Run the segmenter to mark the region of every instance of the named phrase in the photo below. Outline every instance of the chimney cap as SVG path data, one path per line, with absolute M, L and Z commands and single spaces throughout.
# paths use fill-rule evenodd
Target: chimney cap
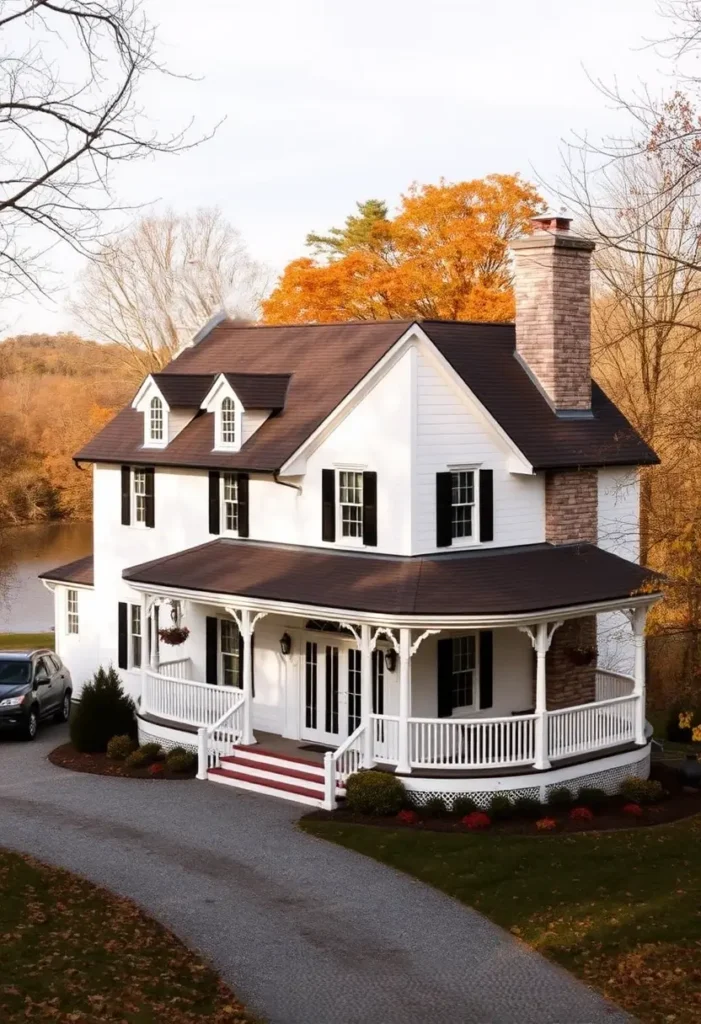
M 573 218 L 569 215 L 565 209 L 558 211 L 547 211 L 531 218 L 531 223 L 535 229 L 546 231 L 568 232 Z

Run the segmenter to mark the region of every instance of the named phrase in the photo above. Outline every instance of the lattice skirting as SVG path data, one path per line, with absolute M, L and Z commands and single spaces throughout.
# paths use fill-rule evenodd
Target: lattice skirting
M 153 742 L 160 744 L 165 751 L 180 747 L 197 754 L 197 743 L 196 738 L 193 734 L 184 732 L 176 734 L 176 730 L 166 729 L 143 722 L 138 718 L 138 739 L 140 745 Z
M 576 765 L 526 775 L 471 779 L 444 779 L 404 776 L 402 780 L 407 788 L 409 800 L 417 806 L 421 806 L 434 797 L 441 797 L 449 808 L 458 797 L 469 797 L 481 808 L 486 808 L 495 794 L 506 796 L 512 800 L 522 797 L 535 798 L 545 802 L 551 789 L 564 787 L 569 788 L 575 797 L 580 788 L 599 788 L 610 794 L 616 793 L 622 781 L 629 777 L 648 778 L 650 769 L 650 746 Z

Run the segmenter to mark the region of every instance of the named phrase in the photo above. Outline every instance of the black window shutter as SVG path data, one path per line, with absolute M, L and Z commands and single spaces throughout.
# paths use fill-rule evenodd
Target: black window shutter
M 239 639 L 238 646 L 239 652 L 240 680 L 240 685 L 243 689 L 243 676 L 244 654 L 244 649 L 243 636 L 239 630 Z M 254 633 L 251 633 L 250 638 L 251 662 L 251 696 L 255 697 L 254 659 Z
M 218 683 L 218 621 L 216 617 L 206 616 L 206 661 L 205 680 L 208 684 L 215 685 Z
M 479 635 L 479 709 L 491 708 L 493 704 L 493 631 L 482 631 Z
M 494 537 L 493 512 L 493 470 L 480 470 L 479 481 L 479 540 L 483 542 L 492 541 Z
M 145 480 L 145 526 L 148 528 L 154 528 L 155 524 L 154 480 L 154 468 L 147 468 L 144 470 Z
M 124 669 L 128 669 L 128 605 L 124 602 L 118 602 L 118 667 Z
M 334 470 L 322 469 L 322 540 L 328 542 L 335 542 L 336 527 L 335 520 L 335 479 L 336 475 Z
M 451 546 L 452 542 L 452 474 L 448 472 L 441 472 L 436 474 L 436 546 L 441 547 Z
M 219 471 L 209 471 L 209 534 L 220 534 L 220 476 Z
M 131 470 L 129 466 L 121 466 L 121 521 L 122 525 L 130 525 L 131 515 Z
M 367 546 L 377 546 L 377 472 L 363 472 L 363 543 Z
M 453 708 L 452 700 L 453 648 L 452 638 L 439 639 L 437 643 L 437 717 L 451 717 Z
M 249 475 L 244 473 L 239 473 L 237 480 L 238 502 L 238 536 L 242 538 L 249 538 Z

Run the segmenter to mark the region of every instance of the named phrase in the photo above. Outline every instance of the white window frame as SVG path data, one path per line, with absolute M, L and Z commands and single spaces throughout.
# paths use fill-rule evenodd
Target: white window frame
M 131 524 L 138 529 L 146 529 L 146 472 L 142 469 L 132 468 L 131 473 L 130 489 L 131 495 Z M 137 499 L 143 497 L 143 519 L 139 519 L 138 515 L 139 503 Z M 143 478 L 143 492 L 137 492 L 137 477 Z
M 215 446 L 216 450 L 239 451 L 241 444 L 243 423 L 242 406 L 234 394 L 225 391 L 216 407 L 215 414 Z M 231 402 L 233 406 L 234 440 L 224 440 L 224 403 L 227 401 Z
M 222 472 L 220 478 L 220 515 L 221 533 L 230 536 L 239 536 L 239 490 L 238 473 L 234 472 Z M 227 506 L 230 504 L 236 506 L 236 528 L 229 528 L 227 525 Z M 235 501 L 226 498 L 227 488 L 227 478 L 233 478 L 235 490 Z
M 144 635 L 143 633 L 144 625 L 142 617 L 142 609 L 140 604 L 129 604 L 129 621 L 128 625 L 129 643 L 129 661 L 130 667 L 134 669 L 142 667 L 144 654 Z M 138 662 L 134 655 L 134 641 L 138 638 L 139 642 L 139 650 L 140 656 Z M 138 613 L 139 623 L 139 633 L 134 630 L 134 612 Z
M 148 406 L 148 434 L 149 444 L 156 446 L 162 446 L 167 439 L 165 410 L 163 399 L 158 395 L 154 395 L 150 400 Z M 158 433 L 154 433 L 154 426 L 158 427 Z
M 224 686 L 230 686 L 231 689 L 243 689 L 243 667 L 241 664 L 239 650 L 239 632 L 237 622 L 233 619 L 219 619 L 219 632 L 218 630 L 219 648 L 218 666 L 219 670 L 219 685 Z M 237 684 L 227 684 L 225 681 L 225 669 L 226 663 L 225 659 L 231 659 L 233 665 L 236 665 L 238 669 Z M 227 632 L 231 628 L 236 638 L 235 651 L 225 651 L 223 650 L 225 632 Z
M 479 467 L 471 465 L 448 466 L 451 477 L 451 546 L 471 546 L 479 543 Z M 454 504 L 452 499 L 453 483 L 453 474 L 468 473 L 472 474 L 473 494 L 473 501 L 469 503 L 462 503 Z M 453 508 L 468 504 L 472 509 L 471 535 L 462 537 L 453 535 Z
M 345 546 L 364 546 L 364 529 L 363 514 L 364 490 L 363 469 L 355 466 L 336 467 L 336 534 L 338 542 Z M 360 536 L 353 536 L 344 534 L 344 506 L 360 508 Z M 359 478 L 359 485 L 354 484 L 354 490 L 357 485 L 360 496 L 360 502 L 342 502 L 342 493 L 344 488 L 342 482 L 343 476 L 351 473 Z
M 465 633 L 452 637 L 452 655 L 451 678 L 456 675 L 455 668 L 455 645 L 457 641 L 464 640 L 472 640 L 474 647 L 474 665 L 472 669 L 467 671 L 472 671 L 472 703 L 469 705 L 457 705 L 453 707 L 451 712 L 454 717 L 462 717 L 473 713 L 480 710 L 479 697 L 479 650 L 478 635 L 475 633 Z M 451 705 L 452 703 L 452 683 L 451 681 Z
M 66 592 L 66 633 L 69 635 L 78 635 L 80 626 L 79 603 L 78 590 L 73 588 L 68 588 Z

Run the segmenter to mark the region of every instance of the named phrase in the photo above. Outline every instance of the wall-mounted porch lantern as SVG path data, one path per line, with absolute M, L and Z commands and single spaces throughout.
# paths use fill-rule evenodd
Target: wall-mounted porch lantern
M 290 636 L 286 631 L 279 640 L 281 655 L 286 656 L 290 654 L 292 646 L 292 641 Z
M 396 667 L 397 660 L 397 656 L 396 652 L 392 649 L 387 649 L 384 654 L 385 666 L 389 672 L 394 672 Z

